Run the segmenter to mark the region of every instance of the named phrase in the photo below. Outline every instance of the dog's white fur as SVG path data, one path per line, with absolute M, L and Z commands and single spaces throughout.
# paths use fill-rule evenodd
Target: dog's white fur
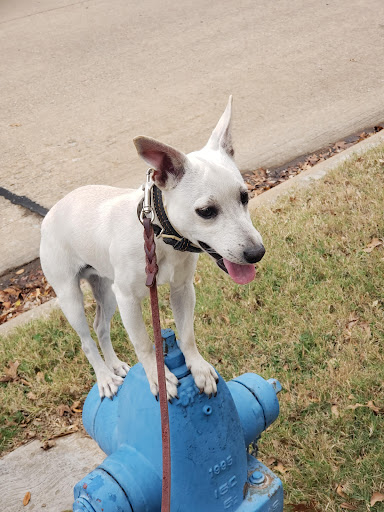
M 119 189 L 107 186 L 86 186 L 75 190 L 59 201 L 49 212 L 43 222 L 40 254 L 43 271 L 56 293 L 64 314 L 81 339 L 82 347 L 96 374 L 100 396 L 113 397 L 130 367 L 116 357 L 110 338 L 110 322 L 117 304 L 125 327 L 146 373 L 152 393 L 157 396 L 158 390 L 155 354 L 142 319 L 141 302 L 147 294 L 143 240 L 143 228 L 137 217 L 137 206 L 143 195 L 142 190 Z M 261 236 L 253 226 L 246 206 L 239 201 L 240 191 L 247 191 L 240 173 L 234 162 L 230 128 L 232 97 L 206 145 L 202 150 L 185 155 L 171 147 L 146 137 L 137 137 L 134 141 L 139 154 L 155 171 L 153 179 L 163 193 L 163 200 L 170 220 L 176 230 L 195 244 L 203 241 L 232 263 L 245 264 L 244 249 L 262 247 Z M 157 279 L 158 284 L 170 283 L 171 304 L 183 354 L 198 388 L 208 394 L 215 393 L 217 376 L 212 366 L 199 354 L 195 341 L 193 323 L 195 296 L 193 282 L 198 254 L 177 251 L 157 238 L 156 247 L 159 272 Z M 83 297 L 79 284 L 81 277 L 89 281 L 97 304 L 94 326 L 104 358 L 103 360 L 91 335 L 84 312 Z M 177 395 L 178 379 L 166 367 L 167 391 L 169 400 Z M 215 204 L 219 213 L 212 219 L 201 218 L 195 210 Z

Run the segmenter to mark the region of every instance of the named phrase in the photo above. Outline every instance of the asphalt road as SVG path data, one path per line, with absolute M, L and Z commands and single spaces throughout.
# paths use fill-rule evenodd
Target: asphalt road
M 234 94 L 234 137 L 238 165 L 242 170 L 282 163 L 370 125 L 384 121 L 384 2 L 380 0 L 285 0 L 270 3 L 263 0 L 163 1 L 97 0 L 82 1 L 58 0 L 3 0 L 0 5 L 0 164 L 0 186 L 20 195 L 24 195 L 48 208 L 72 189 L 84 184 L 101 183 L 118 186 L 137 187 L 143 182 L 146 166 L 137 156 L 131 139 L 138 134 L 150 135 L 187 152 L 203 146 L 225 106 L 229 93 Z M 34 258 L 38 252 L 40 219 L 0 198 L 0 237 L 3 247 L 0 259 L 0 272 Z

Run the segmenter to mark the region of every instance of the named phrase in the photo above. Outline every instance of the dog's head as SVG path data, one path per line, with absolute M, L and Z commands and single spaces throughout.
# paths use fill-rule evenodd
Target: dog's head
M 233 158 L 234 154 L 231 133 L 232 96 L 227 106 L 204 149 L 186 155 L 175 149 L 151 138 L 140 136 L 133 140 L 140 156 L 154 169 L 153 178 L 155 183 L 163 192 L 163 198 L 169 219 L 178 232 L 211 255 L 222 269 L 227 271 L 235 282 L 245 284 L 253 280 L 255 273 L 254 264 L 261 260 L 265 252 L 261 236 L 252 224 L 247 207 L 248 199 L 247 188 Z

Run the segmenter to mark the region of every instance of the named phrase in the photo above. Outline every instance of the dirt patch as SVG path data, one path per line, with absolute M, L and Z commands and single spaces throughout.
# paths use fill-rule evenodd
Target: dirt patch
M 382 130 L 383 126 L 375 126 L 360 133 L 349 136 L 344 139 L 310 154 L 304 155 L 285 165 L 269 169 L 265 168 L 258 168 L 258 169 L 244 172 L 243 176 L 248 186 L 250 197 L 256 196 L 272 188 L 304 171 L 305 171 L 352 146 Z
M 40 260 L 37 259 L 25 265 L 8 272 L 0 277 L 0 325 L 15 317 L 27 311 L 48 301 L 56 296 L 54 291 L 47 281 L 40 266 Z

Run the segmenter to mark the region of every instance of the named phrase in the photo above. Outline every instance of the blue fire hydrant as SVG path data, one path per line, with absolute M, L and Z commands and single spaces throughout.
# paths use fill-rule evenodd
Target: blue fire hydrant
M 165 364 L 179 379 L 179 400 L 174 399 L 169 408 L 171 443 L 171 512 L 283 512 L 283 490 L 281 481 L 262 463 L 247 453 L 247 447 L 279 416 L 279 405 L 276 395 L 282 388 L 276 379 L 265 380 L 254 373 L 247 373 L 227 383 L 219 376 L 217 396 L 210 399 L 204 394 L 200 394 L 187 367 L 172 330 L 162 330 L 166 351 Z M 77 484 L 74 490 L 74 512 L 160 512 L 162 465 L 160 407 L 152 394 L 143 368 L 140 362 L 131 369 L 113 400 L 100 400 L 97 384 L 90 391 L 83 408 L 83 423 L 85 428 L 108 456 L 104 462 Z

